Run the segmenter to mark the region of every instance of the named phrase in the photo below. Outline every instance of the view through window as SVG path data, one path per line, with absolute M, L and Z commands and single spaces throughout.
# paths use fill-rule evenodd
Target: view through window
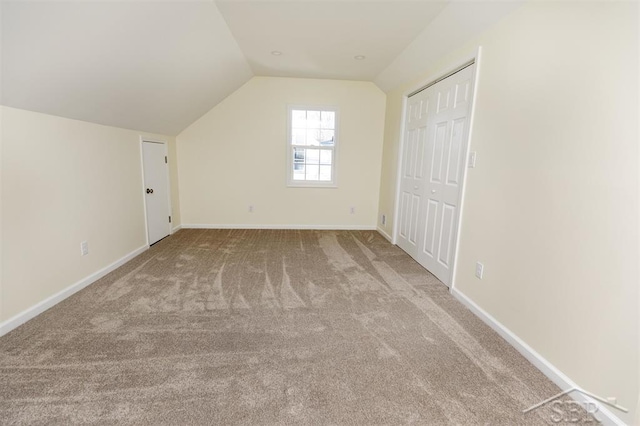
M 289 159 L 288 163 L 289 173 L 289 184 L 293 186 L 335 186 L 335 155 L 337 124 L 337 110 L 332 108 L 306 107 L 289 107 Z

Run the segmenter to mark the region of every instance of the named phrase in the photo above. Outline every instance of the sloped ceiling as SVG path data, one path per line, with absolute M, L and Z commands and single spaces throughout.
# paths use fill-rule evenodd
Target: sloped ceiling
M 40 2 L 2 2 L 2 50 L 1 101 L 3 105 L 102 124 L 168 135 L 177 134 L 252 77 L 252 73 L 241 51 L 213 2 L 178 2 L 114 1 L 104 2 L 62 1 Z
M 399 55 L 381 72 L 374 79 L 375 84 L 386 92 L 419 75 L 429 68 L 432 63 L 487 29 L 518 8 L 523 5 L 523 0 L 512 0 L 508 1 L 475 1 L 453 2 L 447 5 Z
M 425 68 L 428 63 L 488 26 L 512 9 L 511 2 L 427 0 L 206 0 L 48 1 L 0 0 L 1 14 L 0 104 L 7 106 L 118 127 L 175 136 L 255 75 L 345 79 L 373 81 L 385 91 Z

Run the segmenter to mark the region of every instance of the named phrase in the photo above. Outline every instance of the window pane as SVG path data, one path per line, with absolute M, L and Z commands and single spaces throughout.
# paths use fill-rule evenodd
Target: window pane
M 306 129 L 293 128 L 292 131 L 292 138 L 291 143 L 295 145 L 305 145 L 306 143 Z
M 294 150 L 294 157 L 293 155 L 294 160 L 301 160 L 301 162 L 304 162 L 305 156 L 305 149 L 303 148 L 299 148 L 295 147 Z
M 293 176 L 293 180 L 298 180 L 302 181 L 305 180 L 305 167 L 303 166 L 299 169 L 295 169 L 294 167 Z
M 315 146 L 319 146 L 320 144 L 321 133 L 319 129 L 309 129 L 306 131 L 307 139 L 307 145 Z
M 325 129 L 335 129 L 335 112 L 333 111 L 322 111 L 321 114 L 321 118 L 322 128 Z
M 292 110 L 292 127 L 297 128 L 306 128 L 306 111 L 304 110 Z
M 306 180 L 310 180 L 317 181 L 319 178 L 319 166 L 315 165 L 308 165 L 305 167 L 306 171 Z
M 331 181 L 331 171 L 332 167 L 327 165 L 321 165 L 320 168 L 319 180 L 322 181 Z
M 311 128 L 320 129 L 321 115 L 320 111 L 307 111 L 307 128 Z
M 321 130 L 320 133 L 320 140 L 319 144 L 321 145 L 328 146 L 333 146 L 334 144 L 335 131 L 333 130 Z
M 312 164 L 319 164 L 320 160 L 320 150 L 316 149 L 307 149 L 305 155 L 306 159 L 306 163 L 307 165 Z
M 331 165 L 332 163 L 332 151 L 330 150 L 326 150 L 326 149 L 320 151 L 320 164 L 327 165 Z

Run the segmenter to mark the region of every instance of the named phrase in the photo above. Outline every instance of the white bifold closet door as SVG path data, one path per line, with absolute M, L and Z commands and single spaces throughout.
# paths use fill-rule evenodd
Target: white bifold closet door
M 471 65 L 408 98 L 404 130 L 399 205 L 398 245 L 447 286 L 451 284 L 453 262 L 457 237 L 460 201 L 466 161 L 475 65 Z

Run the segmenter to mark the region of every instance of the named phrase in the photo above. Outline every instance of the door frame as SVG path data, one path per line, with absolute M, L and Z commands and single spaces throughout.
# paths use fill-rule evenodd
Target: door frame
M 397 245 L 397 241 L 399 229 L 400 191 L 404 146 L 405 142 L 405 132 L 408 98 L 420 91 L 468 65 L 475 64 L 474 81 L 467 136 L 464 149 L 465 166 L 463 170 L 462 182 L 458 202 L 458 212 L 456 221 L 455 250 L 453 255 L 451 273 L 451 280 L 449 291 L 452 292 L 455 286 L 457 273 L 457 261 L 460 249 L 460 242 L 468 169 L 468 162 L 476 108 L 478 86 L 480 73 L 482 47 L 478 46 L 475 52 L 431 75 L 420 83 L 403 93 L 399 141 L 397 159 L 396 182 L 394 206 L 394 221 L 392 233 L 392 244 Z
M 145 194 L 146 185 L 145 187 L 144 168 L 144 156 L 143 149 L 144 143 L 154 143 L 163 145 L 166 158 L 167 158 L 167 164 L 165 176 L 167 187 L 167 196 L 168 210 L 171 217 L 172 221 L 167 223 L 169 231 L 168 235 L 172 235 L 173 225 L 173 220 L 174 216 L 172 211 L 171 188 L 170 174 L 168 164 L 168 142 L 164 140 L 140 136 L 140 141 L 139 148 L 140 152 L 141 174 L 141 180 L 142 188 L 141 192 L 143 201 L 144 212 L 145 232 L 146 244 L 149 248 L 149 233 L 147 211 L 147 206 Z

